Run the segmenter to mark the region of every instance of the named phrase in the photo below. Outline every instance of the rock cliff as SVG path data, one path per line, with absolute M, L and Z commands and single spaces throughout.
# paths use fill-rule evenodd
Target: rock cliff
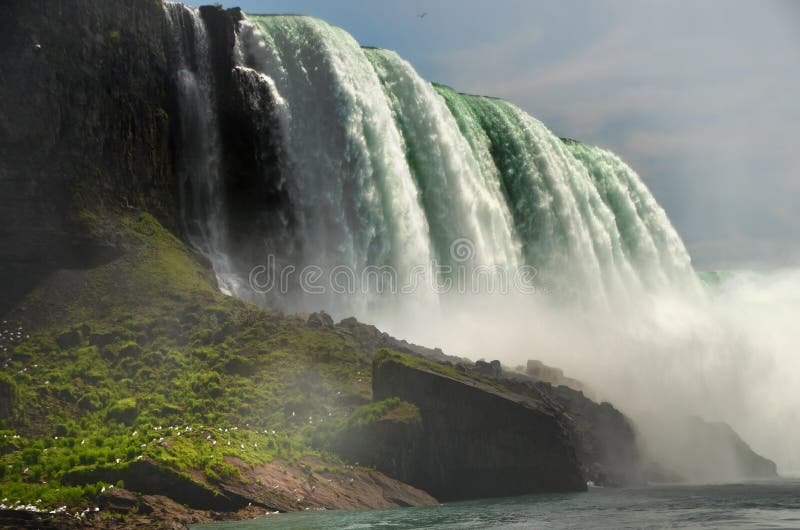
M 638 436 L 632 421 L 610 403 L 596 401 L 585 394 L 585 385 L 578 381 L 564 377 L 560 370 L 549 367 L 535 361 L 527 366 L 537 366 L 539 370 L 532 375 L 502 371 L 494 379 L 517 393 L 539 396 L 547 400 L 567 417 L 578 455 L 585 478 L 597 485 L 617 487 L 626 487 L 642 485 L 644 481 Z M 542 380 L 535 375 L 545 373 L 546 378 Z M 557 374 L 556 378 L 550 377 L 553 373 Z
M 42 278 L 60 268 L 85 268 L 120 255 L 119 241 L 98 236 L 96 214 L 101 211 L 124 212 L 145 210 L 177 235 L 185 235 L 184 217 L 194 215 L 190 208 L 181 213 L 181 196 L 191 193 L 176 161 L 186 157 L 181 139 L 185 132 L 180 113 L 174 35 L 160 1 L 84 0 L 65 2 L 54 0 L 13 1 L 5 3 L 0 30 L 0 190 L 0 275 L 18 279 L 0 286 L 0 313 L 4 313 Z M 209 57 L 215 109 L 222 142 L 220 160 L 225 180 L 222 191 L 229 205 L 227 222 L 233 234 L 249 232 L 236 228 L 257 223 L 266 235 L 270 226 L 292 225 L 278 165 L 280 154 L 277 146 L 254 145 L 254 141 L 271 143 L 268 131 L 272 101 L 250 71 L 233 68 L 235 32 L 241 18 L 240 10 L 206 6 L 199 10 L 209 36 Z M 241 249 L 256 246 L 242 242 Z
M 15 282 L 3 282 L 0 310 L 1 314 L 45 273 L 59 267 L 81 267 L 114 255 L 113 242 L 100 243 L 89 236 L 94 218 L 83 209 L 100 207 L 120 209 L 141 208 L 150 211 L 168 227 L 177 229 L 176 186 L 173 177 L 169 107 L 170 100 L 163 10 L 159 2 L 33 0 L 4 2 L 0 24 L 0 148 L 0 276 L 17 278 Z
M 560 413 L 546 402 L 511 392 L 476 378 L 471 378 L 445 366 L 388 350 L 381 350 L 373 364 L 373 394 L 376 401 L 396 397 L 414 404 L 420 411 L 420 422 L 406 422 L 405 426 L 385 424 L 376 436 L 395 451 L 390 458 L 376 464 L 401 480 L 421 488 L 444 500 L 515 495 L 548 491 L 583 491 L 586 487 L 569 433 Z

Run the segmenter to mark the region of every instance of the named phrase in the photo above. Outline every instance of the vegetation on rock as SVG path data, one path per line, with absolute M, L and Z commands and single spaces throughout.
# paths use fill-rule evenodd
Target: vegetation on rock
M 25 339 L 12 345 L 0 373 L 0 391 L 3 405 L 0 416 L 0 496 L 9 502 L 36 503 L 43 508 L 88 506 L 111 481 L 69 485 L 65 479 L 93 469 L 118 470 L 120 477 L 131 463 L 144 460 L 177 472 L 211 488 L 239 472 L 227 459 L 234 457 L 247 466 L 263 465 L 277 458 L 290 463 L 312 455 L 338 466 L 338 458 L 320 453 L 310 442 L 321 427 L 345 423 L 356 408 L 371 399 L 370 353 L 345 330 L 307 325 L 305 318 L 263 310 L 217 293 L 207 262 L 146 213 L 117 215 L 99 211 L 94 216 L 98 235 L 118 240 L 125 251 L 118 259 L 91 269 L 56 272 L 27 297 L 9 317 L 16 327 L 24 326 Z M 399 409 L 396 404 L 358 414 L 359 421 L 373 413 Z

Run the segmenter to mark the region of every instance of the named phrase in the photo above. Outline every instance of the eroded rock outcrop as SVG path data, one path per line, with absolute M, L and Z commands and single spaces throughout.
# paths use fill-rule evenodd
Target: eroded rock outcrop
M 387 433 L 376 432 L 381 448 L 379 452 L 363 455 L 379 461 L 360 462 L 385 470 L 399 479 L 421 488 L 442 500 L 449 500 L 516 495 L 538 492 L 582 491 L 586 486 L 569 432 L 560 413 L 544 401 L 514 393 L 480 379 L 468 377 L 448 367 L 388 350 L 383 350 L 376 356 L 373 366 L 373 393 L 376 400 L 396 397 L 414 404 L 420 411 L 420 424 L 386 425 Z
M 151 460 L 142 460 L 119 466 L 99 466 L 71 471 L 64 476 L 63 482 L 67 484 L 88 484 L 98 482 L 115 483 L 121 479 L 129 490 L 142 494 L 166 496 L 181 504 L 197 509 L 207 509 L 221 511 L 235 511 L 248 506 L 249 499 L 234 493 L 221 491 L 203 482 L 194 479 Z
M 698 417 L 661 417 L 641 421 L 642 443 L 648 461 L 647 476 L 651 482 L 723 483 L 750 480 L 774 479 L 778 477 L 776 463 L 758 454 L 726 423 L 706 421 Z
M 438 504 L 437 500 L 427 493 L 375 470 L 362 467 L 340 466 L 316 457 L 306 457 L 302 461 L 293 463 L 278 459 L 263 465 L 251 466 L 236 458 L 229 457 L 225 460 L 238 469 L 240 475 L 234 480 L 225 480 L 218 486 L 226 495 L 247 498 L 253 505 L 266 506 L 270 509 L 286 512 L 325 509 L 377 509 L 410 506 L 429 506 Z
M 101 481 L 108 483 L 124 482 L 125 492 L 113 489 L 104 493 L 97 501 L 105 508 L 112 512 L 148 514 L 151 510 L 142 501 L 142 497 L 153 496 L 171 500 L 192 510 L 220 512 L 227 516 L 251 506 L 270 511 L 301 511 L 309 509 L 370 509 L 412 506 L 435 505 L 438 501 L 427 493 L 374 470 L 349 466 L 345 467 L 314 457 L 308 457 L 298 462 L 289 462 L 278 459 L 266 464 L 251 465 L 236 457 L 226 457 L 225 461 L 235 473 L 212 482 L 196 471 L 182 473 L 157 462 L 147 459 L 123 465 L 98 466 L 71 471 L 63 478 L 66 484 L 85 484 Z
M 538 404 L 556 417 L 569 437 L 568 445 L 573 446 L 583 479 L 602 486 L 625 487 L 644 485 L 645 479 L 638 437 L 633 422 L 609 403 L 593 401 L 580 391 L 563 385 L 555 386 L 521 373 L 504 371 L 498 362 L 479 362 L 475 363 L 438 353 L 436 362 L 424 355 L 428 350 L 415 351 L 412 344 L 403 357 L 411 365 L 427 366 L 427 370 L 449 377 L 498 392 L 519 396 Z M 385 378 L 373 379 L 374 401 L 356 413 L 343 431 L 337 434 L 329 447 L 338 454 L 351 461 L 377 467 L 391 476 L 407 479 L 416 473 L 414 460 L 420 451 L 419 441 L 430 433 L 423 428 L 422 416 L 415 418 L 409 414 L 398 414 L 389 405 L 392 399 L 382 399 L 392 393 L 385 389 Z M 415 404 L 415 386 L 403 390 L 398 388 L 402 384 L 396 380 L 392 387 L 397 395 Z M 362 420 L 361 413 L 371 415 L 369 421 Z M 351 322 L 354 330 L 359 330 L 359 326 Z M 391 342 L 385 336 L 383 343 Z M 445 396 L 441 399 L 446 402 L 450 399 Z M 377 409 L 385 412 L 376 415 Z M 376 389 L 383 384 L 384 389 Z

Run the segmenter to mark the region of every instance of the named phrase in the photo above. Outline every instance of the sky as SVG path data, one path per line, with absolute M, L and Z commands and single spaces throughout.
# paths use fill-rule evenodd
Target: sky
M 361 44 L 393 49 L 410 62 L 424 78 L 452 86 L 459 91 L 500 97 L 515 103 L 546 124 L 555 134 L 612 149 L 639 173 L 676 226 L 699 269 L 773 268 L 800 265 L 800 159 L 796 143 L 800 136 L 800 3 L 789 0 L 626 1 L 436 0 L 224 0 L 222 5 L 254 13 L 300 13 L 319 17 L 350 32 Z

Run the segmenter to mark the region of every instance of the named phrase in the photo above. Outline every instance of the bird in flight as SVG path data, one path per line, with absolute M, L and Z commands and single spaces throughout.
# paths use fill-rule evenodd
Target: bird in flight
M 419 15 L 418 14 L 418 18 L 422 19 L 423 18 L 429 13 L 425 12 L 424 12 Z

